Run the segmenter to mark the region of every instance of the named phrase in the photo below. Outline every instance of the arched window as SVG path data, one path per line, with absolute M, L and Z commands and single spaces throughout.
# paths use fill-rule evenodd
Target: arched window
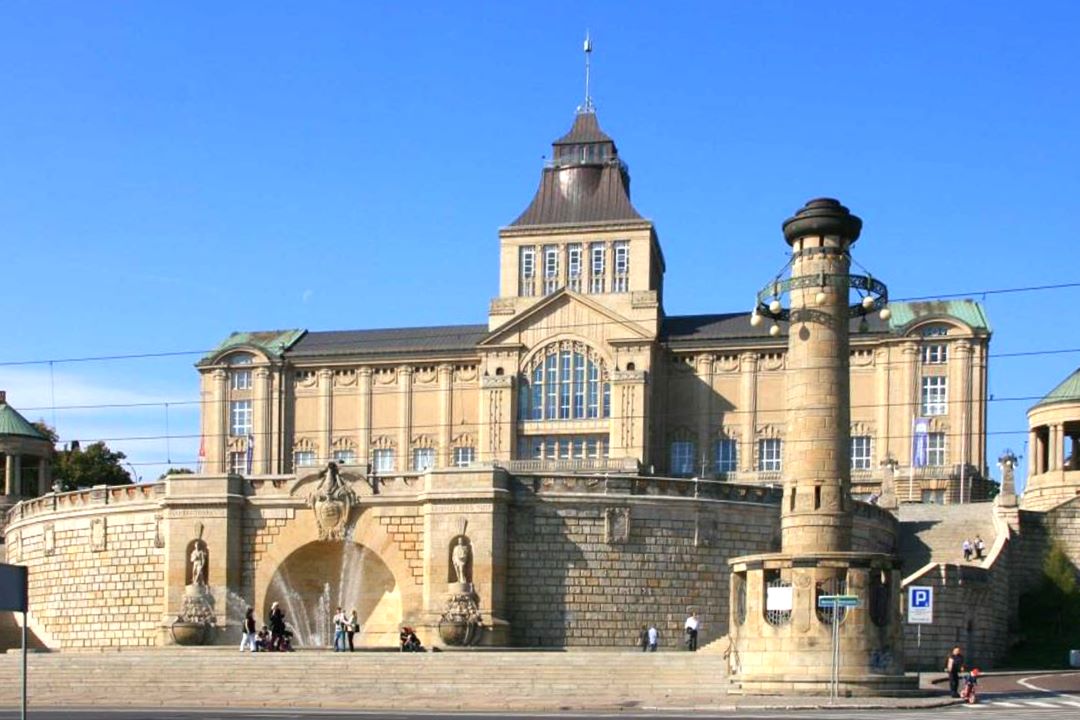
M 523 374 L 520 399 L 520 420 L 567 420 L 609 418 L 610 414 L 610 384 L 604 362 L 595 352 L 581 342 L 564 342 L 552 344 L 535 354 Z

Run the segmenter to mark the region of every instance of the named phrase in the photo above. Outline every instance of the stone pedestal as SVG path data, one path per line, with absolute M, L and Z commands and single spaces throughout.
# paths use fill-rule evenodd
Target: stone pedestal
M 836 690 L 840 696 L 913 694 L 917 689 L 916 680 L 904 676 L 900 606 L 900 568 L 895 556 L 869 553 L 836 552 L 797 556 L 781 553 L 743 557 L 732 561 L 731 604 L 732 669 L 743 694 L 777 694 L 828 695 L 833 683 L 833 610 L 816 607 L 819 595 L 850 594 L 860 598 L 860 607 L 839 610 L 839 683 Z

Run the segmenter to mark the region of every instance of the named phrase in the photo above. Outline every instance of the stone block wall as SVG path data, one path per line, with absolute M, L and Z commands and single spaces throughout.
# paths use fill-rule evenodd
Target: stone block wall
M 696 610 L 703 624 L 699 640 L 702 645 L 727 633 L 729 609 L 729 558 L 771 550 L 778 540 L 780 515 L 778 506 L 694 499 L 653 501 L 641 497 L 607 495 L 586 497 L 527 497 L 511 506 L 507 602 L 512 644 L 522 646 L 631 646 L 636 644 L 643 624 L 656 623 L 662 647 L 673 648 L 683 643 L 683 624 L 690 610 Z
M 242 527 L 242 597 L 253 598 L 254 594 L 255 576 L 256 569 L 268 549 L 282 530 L 295 516 L 296 509 L 289 507 L 260 507 L 252 504 L 246 508 Z
M 415 508 L 407 507 L 399 509 L 382 508 L 378 517 L 378 521 L 386 530 L 387 534 L 401 549 L 407 562 L 414 581 L 421 583 L 423 579 L 424 569 L 424 551 L 423 518 L 417 515 Z
M 150 646 L 157 644 L 160 633 L 165 589 L 163 555 L 154 508 L 143 511 L 106 512 L 57 517 L 51 522 L 35 523 L 19 530 L 19 563 L 29 566 L 29 590 L 32 617 L 61 649 Z

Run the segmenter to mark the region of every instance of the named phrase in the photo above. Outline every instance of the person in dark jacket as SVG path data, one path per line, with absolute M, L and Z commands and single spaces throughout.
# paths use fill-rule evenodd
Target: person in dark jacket
M 271 634 L 270 651 L 280 651 L 284 649 L 285 635 L 286 628 L 285 621 L 285 614 L 278 602 L 273 602 L 271 608 L 269 620 L 269 625 Z
M 949 656 L 948 655 L 945 671 L 948 674 L 950 693 L 953 698 L 960 698 L 959 688 L 960 677 L 965 668 L 965 659 L 959 646 L 955 646 Z
M 242 637 L 239 650 L 242 652 L 249 647 L 251 652 L 255 652 L 256 648 L 256 621 L 254 617 L 254 608 L 248 606 L 242 626 Z

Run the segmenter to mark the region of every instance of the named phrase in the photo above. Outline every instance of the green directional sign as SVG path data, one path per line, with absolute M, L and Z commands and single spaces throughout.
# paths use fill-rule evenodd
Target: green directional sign
M 818 597 L 817 604 L 819 608 L 850 607 L 859 607 L 861 604 L 859 597 L 854 595 L 823 595 Z

